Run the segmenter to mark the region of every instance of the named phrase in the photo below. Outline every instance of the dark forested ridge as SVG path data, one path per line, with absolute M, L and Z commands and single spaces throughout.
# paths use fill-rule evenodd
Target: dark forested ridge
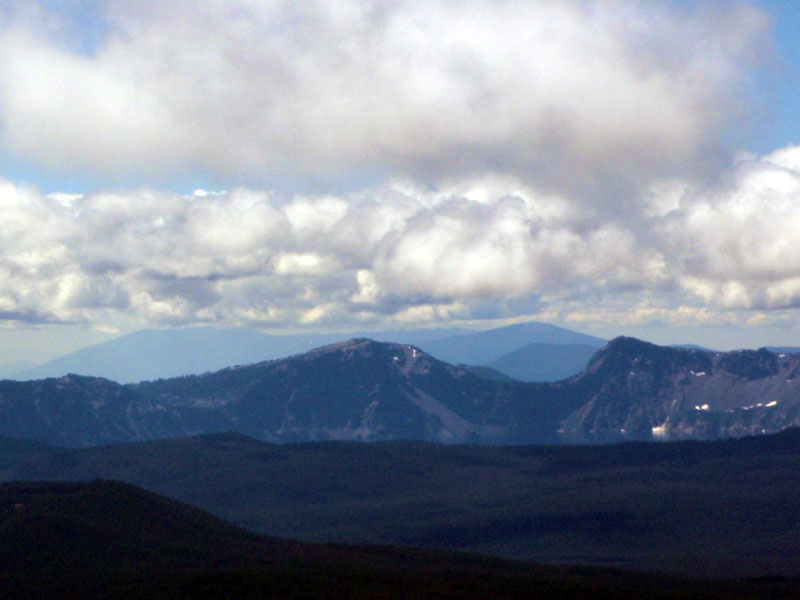
M 585 443 L 659 439 L 711 439 L 776 432 L 800 423 L 800 355 L 776 354 L 765 350 L 718 353 L 688 348 L 661 347 L 630 338 L 617 338 L 598 351 L 581 374 L 556 383 L 529 383 L 477 376 L 475 369 L 446 364 L 412 346 L 358 339 L 310 351 L 290 358 L 225 369 L 212 373 L 124 385 L 103 379 L 73 375 L 30 382 L 0 381 L 0 435 L 28 438 L 62 446 L 86 446 L 235 430 L 258 439 L 276 442 L 335 440 L 416 440 L 448 443 L 519 444 L 572 442 Z
M 701 580 L 600 569 L 551 567 L 443 551 L 369 546 L 317 545 L 283 541 L 249 534 L 205 513 L 132 486 L 108 481 L 84 483 L 13 483 L 0 485 L 0 597 L 7 598 L 183 598 L 408 598 L 497 599 L 546 598 L 550 600 L 588 598 L 629 599 L 645 597 L 659 599 L 695 599 L 794 598 L 800 589 L 800 581 L 792 579 Z
M 711 576 L 800 576 L 800 489 L 795 483 L 800 467 L 800 431 L 792 429 L 780 434 L 712 442 L 630 443 L 600 446 L 541 446 L 507 447 L 451 446 L 415 442 L 268 444 L 234 433 L 94 448 L 61 450 L 36 446 L 18 454 L 14 465 L 7 465 L 0 475 L 5 480 L 92 480 L 96 478 L 123 480 L 202 508 L 254 532 L 310 542 L 364 543 L 438 547 L 555 564 L 590 564 Z

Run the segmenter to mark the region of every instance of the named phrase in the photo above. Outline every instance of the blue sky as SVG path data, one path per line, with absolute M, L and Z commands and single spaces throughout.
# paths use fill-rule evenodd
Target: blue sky
M 773 88 L 768 95 L 767 105 L 764 110 L 767 116 L 766 121 L 762 127 L 756 129 L 749 148 L 758 153 L 767 153 L 776 148 L 788 145 L 797 144 L 800 133 L 800 77 L 800 41 L 797 33 L 800 29 L 800 6 L 790 0 L 764 0 L 758 4 L 772 17 L 772 38 L 776 47 L 778 63 L 776 67 L 777 73 L 767 78 L 768 85 Z
M 0 2 L 0 332 L 6 348 L 0 361 L 37 360 L 140 328 L 203 325 L 255 327 L 266 331 L 339 330 L 461 325 L 486 327 L 533 318 L 608 337 L 627 333 L 662 343 L 692 342 L 719 348 L 800 343 L 800 261 L 795 250 L 800 242 L 800 10 L 794 2 L 644 2 L 637 0 L 503 0 L 291 3 L 202 0 L 197 2 Z

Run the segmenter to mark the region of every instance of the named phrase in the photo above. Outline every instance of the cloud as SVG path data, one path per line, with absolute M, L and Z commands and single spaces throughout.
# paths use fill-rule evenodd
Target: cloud
M 392 2 L 353 0 L 302 3 L 201 0 L 190 4 L 170 0 L 129 3 L 112 0 L 100 3 L 105 17 L 102 40 L 88 32 L 90 50 L 69 37 L 74 30 L 43 9 L 11 10 L 0 38 L 0 112 L 4 146 L 50 168 L 116 174 L 133 173 L 157 174 L 198 169 L 240 181 L 262 183 L 281 177 L 339 182 L 411 175 L 437 184 L 475 174 L 505 173 L 562 191 L 597 190 L 611 199 L 633 181 L 679 173 L 707 162 L 708 150 L 721 144 L 723 129 L 746 109 L 746 80 L 764 42 L 766 16 L 748 5 L 682 12 L 666 4 L 630 0 L 562 1 L 400 0 Z
M 6 321 L 88 322 L 96 326 L 124 328 L 126 324 L 218 323 L 280 327 L 303 325 L 346 326 L 449 319 L 509 318 L 534 313 L 560 314 L 565 319 L 602 323 L 605 315 L 631 323 L 727 320 L 718 314 L 775 311 L 796 307 L 800 301 L 800 260 L 797 255 L 800 216 L 800 147 L 790 147 L 762 157 L 740 156 L 721 177 L 699 186 L 676 180 L 654 186 L 646 200 L 624 215 L 611 212 L 602 219 L 580 210 L 580 203 L 507 176 L 467 179 L 434 189 L 400 181 L 345 194 L 283 196 L 251 188 L 186 196 L 149 190 L 47 196 L 28 186 L 0 182 L 0 313 Z
M 652 277 L 661 277 L 659 258 L 649 249 L 638 248 L 635 234 L 610 224 L 595 227 L 575 220 L 575 211 L 552 209 L 559 202 L 517 181 L 504 180 L 514 195 L 496 194 L 503 182 L 490 178 L 484 184 L 476 180 L 461 185 L 474 196 L 453 196 L 450 190 L 427 190 L 407 184 L 387 185 L 340 197 L 297 195 L 285 198 L 259 190 L 239 189 L 225 193 L 181 195 L 148 191 L 46 196 L 29 187 L 5 183 L 0 186 L 0 209 L 5 217 L 0 225 L 0 309 L 7 315 L 40 314 L 55 322 L 87 322 L 112 328 L 122 321 L 169 323 L 225 322 L 242 324 L 285 325 L 449 316 L 487 315 L 487 300 L 507 307 L 490 310 L 496 317 L 538 304 L 537 296 L 575 294 L 589 286 L 600 295 L 613 289 L 646 286 Z
M 165 324 L 217 323 L 278 327 L 427 322 L 452 319 L 499 319 L 536 314 L 580 323 L 711 323 L 773 314 L 800 304 L 800 260 L 795 252 L 800 224 L 800 148 L 787 148 L 767 156 L 726 157 L 730 123 L 748 116 L 748 80 L 761 59 L 767 24 L 763 13 L 746 4 L 678 10 L 675 4 L 631 1 L 523 1 L 263 2 L 203 0 L 195 3 L 108 0 L 102 6 L 103 33 L 82 44 L 71 37 L 81 24 L 27 3 L 6 7 L 0 43 L 0 141 L 7 151 L 55 170 L 106 173 L 112 179 L 136 172 L 144 179 L 195 170 L 235 183 L 229 191 L 197 190 L 188 196 L 151 189 L 44 195 L 32 187 L 0 180 L 0 321 L 85 323 L 104 328 Z M 272 183 L 284 179 L 313 183 L 288 190 Z
M 780 309 L 800 306 L 800 257 L 797 252 L 800 228 L 800 147 L 788 147 L 763 157 L 742 156 L 723 180 L 714 186 L 685 194 L 678 207 L 668 215 L 663 225 L 662 236 L 669 241 L 672 255 L 678 257 L 683 287 L 707 304 L 728 308 Z

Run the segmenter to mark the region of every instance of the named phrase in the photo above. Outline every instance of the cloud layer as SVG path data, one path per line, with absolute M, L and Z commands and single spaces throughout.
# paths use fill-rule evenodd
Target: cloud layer
M 0 322 L 65 322 L 124 328 L 155 324 L 221 323 L 269 327 L 332 326 L 536 316 L 585 323 L 708 322 L 747 312 L 749 319 L 794 308 L 800 303 L 800 260 L 795 251 L 800 223 L 800 147 L 790 147 L 766 156 L 730 156 L 729 150 L 753 106 L 749 90 L 767 48 L 767 18 L 747 3 L 696 6 L 628 0 L 471 0 L 294 2 L 231 0 L 69 3 L 56 15 L 52 3 L 0 3 L 0 147 L 48 171 L 93 173 L 110 182 L 134 173 L 140 190 L 45 195 L 32 185 L 0 182 Z M 185 195 L 156 190 L 150 182 L 185 173 L 209 174 L 232 190 Z
M 795 308 L 800 300 L 800 263 L 796 251 L 800 226 L 800 146 L 762 157 L 741 157 L 716 185 L 693 188 L 673 181 L 653 193 L 652 203 L 626 220 L 616 217 L 598 221 L 568 199 L 543 192 L 512 178 L 490 177 L 461 182 L 458 188 L 429 189 L 396 182 L 350 195 L 282 196 L 245 188 L 223 193 L 197 192 L 190 197 L 149 191 L 44 196 L 34 188 L 5 183 L 0 186 L 0 318 L 7 321 L 84 322 L 112 326 L 133 323 L 179 324 L 217 322 L 259 326 L 350 325 L 354 323 L 427 322 L 447 319 L 500 318 L 546 313 L 579 320 L 582 312 L 615 313 L 620 321 L 707 319 L 706 310 Z

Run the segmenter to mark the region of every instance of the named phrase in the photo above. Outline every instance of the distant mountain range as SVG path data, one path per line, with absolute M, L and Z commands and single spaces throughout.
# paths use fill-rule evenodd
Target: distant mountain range
M 417 343 L 421 349 L 442 361 L 454 364 L 484 365 L 488 363 L 499 362 L 507 355 L 529 344 L 565 345 L 580 344 L 600 348 L 605 344 L 606 340 L 540 322 L 528 322 L 479 332 L 465 333 L 455 336 Z
M 664 439 L 709 439 L 779 431 L 800 422 L 800 356 L 759 350 L 721 353 L 658 346 L 630 338 L 617 338 L 598 351 L 581 374 L 556 383 L 528 383 L 475 376 L 472 370 L 443 363 L 414 346 L 357 339 L 316 349 L 290 358 L 225 369 L 212 373 L 123 385 L 105 379 L 74 375 L 26 382 L 0 381 L 0 434 L 67 446 L 84 446 L 234 430 L 262 440 L 281 442 L 325 440 L 419 440 L 451 443 L 516 444 Z
M 292 356 L 318 347 L 362 336 L 373 340 L 415 345 L 441 360 L 457 364 L 483 365 L 491 361 L 498 361 L 497 369 L 504 373 L 502 356 L 529 344 L 584 344 L 600 348 L 604 340 L 544 323 L 530 322 L 486 331 L 476 331 L 454 328 L 439 328 L 322 334 L 268 335 L 255 330 L 203 327 L 140 331 L 68 354 L 38 366 L 27 365 L 6 366 L 1 375 L 18 380 L 29 380 L 63 376 L 69 373 L 100 377 L 123 383 L 128 383 L 214 371 L 233 365 L 249 364 Z M 539 357 L 529 350 L 526 358 L 539 366 L 531 366 L 527 372 L 511 366 L 525 380 L 540 377 L 558 379 L 578 372 L 586 365 L 573 360 L 569 364 L 573 370 L 553 359 L 544 348 Z
M 233 365 L 247 364 L 283 358 L 354 337 L 352 334 L 322 334 L 268 335 L 255 330 L 236 328 L 193 327 L 156 330 L 143 330 L 67 354 L 41 365 L 18 370 L 10 377 L 16 380 L 28 380 L 62 376 L 69 373 L 100 377 L 126 383 L 214 371 Z M 454 336 L 466 332 L 461 329 L 422 330 L 374 332 L 376 339 L 390 339 L 405 343 L 420 343 L 429 339 Z
M 5 363 L 0 365 L 0 379 L 17 377 L 17 375 L 37 366 L 36 363 L 28 361 L 15 361 L 10 363 Z
M 532 343 L 523 346 L 497 359 L 482 366 L 488 367 L 520 381 L 539 382 L 553 382 L 568 378 L 582 371 L 601 346 L 575 343 L 565 344 L 541 343 Z

